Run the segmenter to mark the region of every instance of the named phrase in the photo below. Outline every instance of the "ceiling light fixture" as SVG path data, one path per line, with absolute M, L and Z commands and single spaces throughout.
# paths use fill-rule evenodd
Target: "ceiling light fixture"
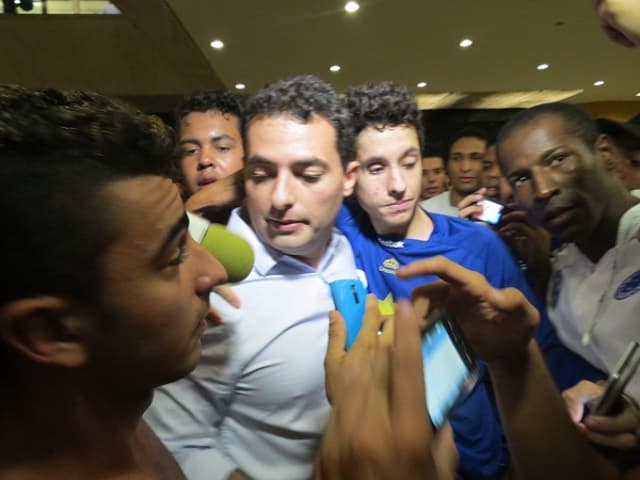
M 417 83 L 417 87 L 419 88 L 423 88 L 427 86 L 427 82 L 423 81 L 421 81 Z
M 337 64 L 329 67 L 329 69 L 330 71 L 335 73 L 340 71 L 341 69 L 340 65 L 338 65 Z
M 541 71 L 549 68 L 549 64 L 543 63 L 541 64 L 539 64 L 536 68 Z
M 345 4 L 344 8 L 347 13 L 354 13 L 359 10 L 360 6 L 356 1 L 350 1 Z
M 461 41 L 460 40 L 459 46 L 463 48 L 467 48 L 473 45 L 473 41 L 471 39 L 467 38 L 466 38 Z
M 224 47 L 224 43 L 220 40 L 217 39 L 210 42 L 210 46 L 215 49 L 221 49 Z
M 640 92 L 639 92 L 635 94 L 636 97 L 640 97 Z
M 594 86 L 603 86 L 605 83 L 605 81 L 603 80 L 598 80 L 593 83 Z
M 246 87 L 247 86 L 243 83 L 236 83 L 235 86 L 236 89 L 240 90 L 244 90 Z

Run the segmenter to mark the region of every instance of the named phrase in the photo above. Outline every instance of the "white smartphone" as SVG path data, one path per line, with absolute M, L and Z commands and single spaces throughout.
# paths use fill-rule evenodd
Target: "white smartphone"
M 496 201 L 485 198 L 477 203 L 478 205 L 482 206 L 483 210 L 481 214 L 473 217 L 474 220 L 483 221 L 488 223 L 494 225 L 498 224 L 502 216 L 502 211 L 505 206 Z

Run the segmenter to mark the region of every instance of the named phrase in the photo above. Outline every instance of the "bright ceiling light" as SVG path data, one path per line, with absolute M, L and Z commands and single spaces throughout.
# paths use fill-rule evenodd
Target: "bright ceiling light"
M 341 69 L 340 65 L 338 65 L 337 64 L 329 67 L 329 69 L 330 71 L 335 73 L 340 71 Z
M 240 90 L 244 90 L 246 87 L 247 86 L 243 83 L 236 83 L 235 86 L 236 89 Z
M 636 97 L 640 97 L 640 92 L 639 92 L 635 94 Z
M 540 64 L 536 67 L 538 71 L 539 70 L 545 70 L 549 68 L 549 64 L 543 63 L 541 64 Z
M 427 86 L 427 82 L 423 81 L 419 81 L 421 82 L 418 82 L 416 86 L 419 88 L 423 88 Z
M 349 2 L 345 4 L 344 8 L 347 13 L 354 13 L 359 10 L 360 6 L 356 1 L 349 1 Z
M 603 80 L 598 80 L 593 83 L 594 86 L 603 86 L 605 83 L 605 81 Z
M 463 48 L 467 48 L 471 46 L 473 43 L 472 39 L 466 38 L 461 41 L 460 40 L 459 46 Z
M 220 40 L 217 39 L 210 42 L 210 46 L 215 49 L 221 49 L 224 47 L 224 43 Z

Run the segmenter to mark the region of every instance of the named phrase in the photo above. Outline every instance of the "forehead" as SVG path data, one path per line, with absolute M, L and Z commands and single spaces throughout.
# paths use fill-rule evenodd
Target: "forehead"
M 562 146 L 572 146 L 583 143 L 576 135 L 571 133 L 566 129 L 562 118 L 556 115 L 542 115 L 514 129 L 502 142 L 499 148 L 500 163 L 507 172 L 516 169 L 527 168 L 538 162 L 546 151 Z
M 119 180 L 112 183 L 105 188 L 105 194 L 111 215 L 117 220 L 121 234 L 119 239 L 114 247 L 115 249 L 138 250 L 142 253 L 148 251 L 155 251 L 165 239 L 167 233 L 183 214 L 184 210 L 183 204 L 177 188 L 170 179 L 162 177 L 149 175 Z
M 402 151 L 412 147 L 419 148 L 419 142 L 418 135 L 414 127 L 409 125 L 401 125 L 397 126 L 370 126 L 362 130 L 358 135 L 356 140 L 357 144 L 358 156 L 364 156 L 379 155 L 381 156 L 398 154 L 397 149 Z
M 240 129 L 240 118 L 231 113 L 225 113 L 215 110 L 209 110 L 205 112 L 192 112 L 183 117 L 180 123 L 180 136 L 182 137 L 186 134 L 201 130 L 219 132 L 220 134 L 235 135 L 239 135 Z
M 443 168 L 444 166 L 444 161 L 442 157 L 430 156 L 432 157 L 425 157 L 422 159 L 422 163 L 423 167 L 428 169 Z
M 335 129 L 331 122 L 323 117 L 313 114 L 306 122 L 290 115 L 284 114 L 273 115 L 256 117 L 251 122 L 247 130 L 247 156 L 249 160 L 257 156 L 264 160 L 277 164 L 286 164 L 316 158 L 324 161 L 329 164 L 341 164 L 340 158 L 337 148 L 337 137 Z
M 451 149 L 451 153 L 458 152 L 469 152 L 484 151 L 486 148 L 486 142 L 482 139 L 475 137 L 462 137 L 457 140 L 452 144 Z

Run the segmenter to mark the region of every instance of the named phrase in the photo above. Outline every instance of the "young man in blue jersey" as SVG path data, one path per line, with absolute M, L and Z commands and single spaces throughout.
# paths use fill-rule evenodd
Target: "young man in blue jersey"
M 422 127 L 419 110 L 406 89 L 388 82 L 367 84 L 349 89 L 344 102 L 352 113 L 355 130 L 358 166 L 349 171 L 357 179 L 356 190 L 357 201 L 343 207 L 337 221 L 338 226 L 348 238 L 355 253 L 357 266 L 365 272 L 369 290 L 382 300 L 393 301 L 410 297 L 414 287 L 435 281 L 436 277 L 427 274 L 400 281 L 395 273 L 399 268 L 416 260 L 441 255 L 483 274 L 495 288 L 514 287 L 524 292 L 533 303 L 537 304 L 520 269 L 505 246 L 493 232 L 466 220 L 430 213 L 420 208 Z M 464 478 L 499 478 L 509 461 L 509 455 L 489 387 L 486 372 L 481 368 L 481 380 L 466 400 L 452 411 L 449 418 L 453 427 L 460 456 L 459 474 Z M 583 378 L 600 378 L 602 374 L 561 345 L 545 316 L 535 334 L 559 388 L 567 388 Z

